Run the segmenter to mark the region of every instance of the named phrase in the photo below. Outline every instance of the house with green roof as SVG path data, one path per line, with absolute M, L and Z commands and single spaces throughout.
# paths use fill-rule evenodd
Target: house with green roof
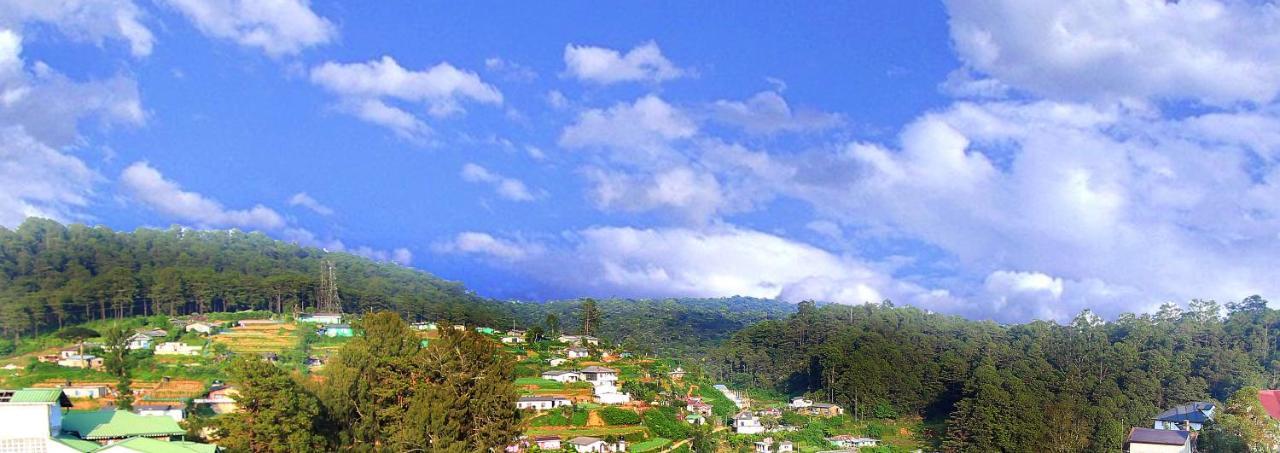
M 135 437 L 111 444 L 93 451 L 93 453 L 217 453 L 220 449 L 215 445 L 204 444 L 182 441 L 165 441 L 142 437 Z
M 183 437 L 187 433 L 171 417 L 138 415 L 125 411 L 113 410 L 111 411 L 68 411 L 63 417 L 61 427 L 63 433 L 70 434 L 82 439 L 107 444 L 113 441 L 137 437 L 153 438 L 163 440 Z
M 0 428 L 0 445 L 16 448 L 17 451 L 66 451 L 61 444 L 57 444 L 50 439 L 60 432 L 64 408 L 71 407 L 71 401 L 58 389 L 21 389 L 19 390 L 0 390 Z

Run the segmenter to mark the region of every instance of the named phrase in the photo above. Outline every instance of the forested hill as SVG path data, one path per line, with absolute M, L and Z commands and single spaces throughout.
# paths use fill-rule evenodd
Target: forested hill
M 1242 432 L 1253 419 L 1265 424 L 1254 387 L 1275 388 L 1280 376 L 1280 311 L 1268 309 L 1264 300 L 1256 296 L 1221 306 L 1211 301 L 1193 301 L 1185 312 L 1169 304 L 1155 314 L 1127 315 L 1108 323 L 1085 311 L 1068 326 L 1045 322 L 1006 326 L 884 305 L 814 307 L 806 302 L 788 319 L 763 322 L 739 332 L 714 354 L 708 368 L 730 383 L 745 387 L 771 388 L 791 394 L 808 393 L 821 400 L 831 400 L 865 416 L 880 413 L 918 414 L 933 419 L 946 419 L 944 451 L 1119 451 L 1130 426 L 1149 426 L 1149 419 L 1162 410 L 1187 402 L 1210 400 L 1225 402 L 1239 390 L 1234 402 L 1221 406 L 1218 426 Z M 1201 435 L 1201 445 L 1212 451 L 1237 451 L 1207 447 L 1226 438 L 1213 429 Z
M 9 338 L 52 330 L 62 325 L 97 319 L 139 315 L 258 309 L 285 312 L 313 306 L 323 260 L 334 262 L 342 305 L 347 312 L 386 309 L 400 312 L 412 319 L 440 319 L 478 325 L 496 324 L 510 319 L 510 309 L 504 304 L 477 297 L 460 284 L 443 280 L 421 271 L 341 253 L 331 253 L 278 241 L 261 234 L 232 231 L 205 231 L 177 228 L 165 230 L 141 229 L 127 234 L 102 227 L 64 226 L 54 221 L 32 218 L 13 230 L 0 228 L 0 332 Z
M 744 297 L 717 298 L 637 299 L 606 299 L 596 301 L 601 313 L 598 329 L 593 329 L 593 334 L 610 342 L 622 344 L 631 351 L 674 356 L 700 355 L 719 345 L 737 331 L 758 322 L 773 319 L 783 319 L 795 312 L 795 305 L 775 300 Z M 559 321 L 561 331 L 575 333 L 581 332 L 581 300 L 563 300 L 544 303 L 524 303 L 514 304 L 516 318 L 522 326 L 545 325 L 546 315 L 553 314 Z

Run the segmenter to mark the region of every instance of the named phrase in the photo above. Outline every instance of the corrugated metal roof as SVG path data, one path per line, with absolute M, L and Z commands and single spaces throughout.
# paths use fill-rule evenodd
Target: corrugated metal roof
M 89 440 L 123 438 L 142 436 L 173 436 L 184 435 L 185 431 L 171 418 L 167 416 L 143 416 L 124 411 L 70 411 L 63 417 L 62 426 L 63 431 L 77 434 L 80 438 Z
M 217 452 L 218 447 L 214 445 L 203 444 L 183 441 L 163 441 L 141 437 L 136 437 L 112 444 L 113 447 L 117 446 L 126 447 L 130 450 L 142 453 L 213 453 Z M 102 450 L 109 450 L 106 447 Z
M 18 390 L 0 390 L 0 403 L 56 403 L 64 407 L 70 407 L 71 404 L 69 400 L 63 393 L 61 389 L 39 389 L 29 388 Z
M 1168 430 L 1163 430 L 1148 428 L 1132 428 L 1129 437 L 1129 443 L 1136 443 L 1164 445 L 1184 445 L 1187 443 L 1191 433 L 1186 431 Z

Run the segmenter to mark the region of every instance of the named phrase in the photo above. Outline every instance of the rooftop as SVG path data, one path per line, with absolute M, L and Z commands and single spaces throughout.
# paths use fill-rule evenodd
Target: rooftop
M 592 365 L 582 369 L 581 372 L 586 373 L 617 373 L 618 370 L 610 368 Z
M 603 442 L 603 440 L 598 438 L 582 436 L 571 439 L 568 442 L 575 445 L 580 445 L 585 446 L 593 444 L 599 442 Z
M 1154 417 L 1154 420 L 1173 422 L 1179 422 L 1186 421 L 1194 423 L 1202 423 L 1212 419 L 1211 413 L 1216 405 L 1209 402 L 1193 402 L 1174 407 L 1163 412 Z
M 62 407 L 71 407 L 72 405 L 69 399 L 63 393 L 61 389 L 37 389 L 29 388 L 18 390 L 0 390 L 0 403 L 58 403 Z
M 172 418 L 165 416 L 143 416 L 124 411 L 116 410 L 112 411 L 69 411 L 63 416 L 62 431 L 77 434 L 80 438 L 90 440 L 124 438 L 142 436 L 178 436 L 187 433 Z
M 179 441 L 164 441 L 142 437 L 136 437 L 111 444 L 114 446 L 121 446 L 126 447 L 130 450 L 142 453 L 214 453 L 218 451 L 218 447 L 214 445 L 202 444 L 193 442 Z
M 1188 431 L 1166 430 L 1136 427 L 1131 429 L 1128 440 L 1131 443 L 1135 443 L 1165 445 L 1185 445 L 1192 434 Z

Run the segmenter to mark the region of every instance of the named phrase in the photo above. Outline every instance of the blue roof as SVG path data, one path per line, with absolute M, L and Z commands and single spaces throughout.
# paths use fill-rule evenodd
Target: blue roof
M 1205 402 L 1194 402 L 1177 406 L 1167 410 L 1157 415 L 1154 420 L 1170 422 L 1181 422 L 1185 421 L 1193 423 L 1203 423 L 1212 419 L 1211 413 L 1215 406 L 1213 403 Z

